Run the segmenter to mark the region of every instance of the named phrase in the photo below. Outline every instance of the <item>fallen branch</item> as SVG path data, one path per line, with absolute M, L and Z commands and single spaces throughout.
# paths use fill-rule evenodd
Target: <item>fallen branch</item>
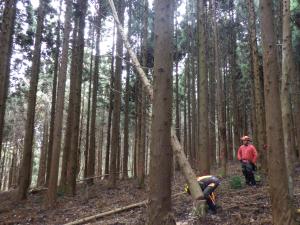
M 46 187 L 41 187 L 37 188 L 34 188 L 29 190 L 28 193 L 31 194 L 36 194 L 40 192 L 46 191 L 48 188 Z
M 96 176 L 84 178 L 83 179 L 79 179 L 75 182 L 79 182 L 78 183 L 82 181 L 85 181 L 96 178 L 100 178 L 111 175 L 109 174 L 104 174 L 102 175 Z M 122 172 L 116 172 L 113 174 L 120 174 L 124 172 L 125 171 L 120 171 Z M 126 170 L 129 171 L 133 171 L 131 170 Z
M 135 208 L 143 206 L 145 206 L 148 204 L 148 200 L 144 200 L 144 201 L 136 203 L 126 206 L 115 209 L 105 212 L 101 213 L 91 216 L 80 219 L 69 223 L 63 224 L 66 225 L 73 225 L 82 224 L 88 222 L 92 220 L 95 220 L 105 216 L 115 214 L 126 210 Z M 182 192 L 172 195 L 173 198 L 184 194 L 186 192 Z
M 176 135 L 174 128 L 171 128 L 171 143 L 173 152 L 179 164 L 181 171 L 182 171 L 187 182 L 193 199 L 195 201 L 199 199 L 203 199 L 203 194 L 201 189 L 196 179 L 196 176 L 187 159 L 183 150 L 182 146 L 179 141 Z M 141 64 L 139 63 L 138 59 L 132 49 L 122 26 L 119 20 L 115 6 L 113 0 L 108 0 L 112 11 L 113 16 L 117 25 L 118 30 L 121 35 L 122 39 L 127 50 L 138 73 L 137 73 L 149 98 L 153 101 L 153 90 L 151 84 L 142 68 Z

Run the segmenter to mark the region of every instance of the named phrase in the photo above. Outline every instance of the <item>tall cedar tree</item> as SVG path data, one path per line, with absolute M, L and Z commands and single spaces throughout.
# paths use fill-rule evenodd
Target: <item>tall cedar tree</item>
M 259 59 L 256 32 L 256 22 L 255 24 L 256 18 L 255 13 L 254 4 L 253 0 L 247 0 L 247 3 L 249 15 L 249 19 L 250 41 L 251 57 L 254 79 L 254 86 L 256 118 L 257 130 L 257 149 L 259 153 L 261 160 L 262 168 L 265 169 L 267 164 L 266 157 L 267 157 L 263 151 L 263 146 L 265 143 L 265 139 L 266 133 L 265 135 L 264 112 L 264 108 L 263 106 L 264 102 L 263 97 L 262 82 L 260 78 Z
M 264 87 L 266 119 L 266 127 L 268 150 L 268 167 L 269 191 L 271 198 L 273 222 L 274 225 L 293 225 L 298 224 L 295 219 L 295 212 L 291 203 L 291 199 L 288 194 L 288 182 L 285 157 L 282 157 L 284 147 L 282 121 L 282 115 L 279 91 L 279 80 L 280 72 L 277 59 L 277 51 L 275 30 L 273 22 L 274 18 L 272 8 L 273 4 L 272 0 L 260 0 L 260 11 L 262 31 L 263 60 L 264 64 Z
M 290 0 L 284 0 L 283 3 L 283 16 L 282 20 L 283 22 L 282 53 L 282 72 L 281 95 L 281 102 L 282 114 L 283 128 L 284 146 L 286 158 L 289 188 L 289 193 L 291 198 L 293 195 L 293 171 L 295 159 L 296 157 L 295 152 L 295 138 L 293 129 L 293 125 L 291 95 L 291 82 L 294 76 L 293 73 L 295 73 L 295 66 L 293 57 L 291 25 L 290 22 L 291 15 L 290 10 Z
M 48 0 L 41 0 L 38 9 L 37 22 L 37 26 L 35 36 L 35 41 L 34 46 L 32 63 L 31 72 L 30 86 L 28 96 L 27 116 L 25 124 L 25 133 L 23 154 L 19 174 L 19 185 L 17 195 L 18 200 L 27 199 L 27 191 L 31 183 L 32 167 L 33 144 L 34 130 L 35 111 L 37 87 L 40 69 L 41 48 L 42 38 L 42 34 L 44 26 L 44 19 L 47 8 Z
M 117 160 L 118 153 L 120 149 L 120 119 L 121 97 L 121 83 L 122 67 L 123 45 L 122 38 L 120 32 L 117 32 L 116 51 L 117 56 L 116 61 L 116 67 L 114 75 L 114 96 L 113 115 L 112 122 L 111 153 L 110 163 L 109 178 L 111 187 L 115 187 L 116 183 L 117 173 Z M 120 17 L 120 21 L 123 26 L 124 23 L 124 14 L 125 6 L 123 1 L 119 0 L 118 3 L 118 14 Z
M 129 87 L 130 81 L 130 58 L 129 53 L 127 50 L 126 57 L 126 78 L 124 102 L 125 102 L 124 113 L 124 148 L 123 153 L 124 151 L 123 158 L 123 178 L 127 178 L 128 176 L 128 165 L 129 137 L 129 107 L 130 85 Z M 130 37 L 132 31 L 131 27 L 132 19 L 132 5 L 131 0 L 129 0 L 127 4 L 128 4 L 128 36 Z
M 114 95 L 113 91 L 114 83 L 114 66 L 115 56 L 114 58 L 115 50 L 115 25 L 113 28 L 113 39 L 112 37 L 113 45 L 112 43 L 111 67 L 110 74 L 111 72 L 111 77 L 109 89 L 109 103 L 107 129 L 106 151 L 105 160 L 105 174 L 108 174 L 109 172 L 110 155 L 111 139 L 111 127 L 112 119 L 113 103 Z
M 139 123 L 139 141 L 137 157 L 138 158 L 137 163 L 138 164 L 137 169 L 137 174 L 138 184 L 139 188 L 144 186 L 145 172 L 145 164 L 146 142 L 145 144 L 146 128 L 147 125 L 146 120 L 146 100 L 145 91 L 143 87 L 142 82 L 138 82 L 139 84 L 138 90 L 139 96 L 138 101 L 139 109 L 138 113 Z M 148 0 L 144 1 L 143 15 L 143 19 L 142 42 L 142 65 L 144 68 L 145 74 L 147 74 L 147 52 L 148 22 Z
M 214 51 L 209 51 L 209 69 L 209 121 L 209 136 L 210 138 L 209 143 L 211 151 L 210 158 L 210 163 L 213 164 L 216 162 L 216 129 L 215 125 L 216 113 L 215 106 L 216 108 L 215 99 L 216 95 L 215 94 L 215 89 L 216 83 L 214 65 L 215 62 Z M 212 7 L 211 0 L 209 1 L 208 22 L 208 28 L 210 28 L 208 34 L 209 34 L 208 43 L 208 48 L 213 50 L 214 46 L 214 36 L 211 28 L 213 23 L 213 16 L 212 11 L 213 13 Z
M 172 119 L 172 49 L 174 2 L 173 0 L 164 0 L 160 1 L 155 1 L 155 10 L 154 31 L 155 37 L 154 66 L 154 86 L 152 123 L 150 172 L 149 215 L 149 225 L 165 224 L 166 225 L 175 224 L 175 222 L 171 215 L 171 182 L 172 160 L 172 153 L 170 140 Z
M 77 0 L 77 16 L 75 16 L 75 20 L 78 20 L 78 35 L 75 44 L 76 49 L 74 53 L 76 53 L 71 57 L 75 57 L 75 67 L 73 77 L 75 84 L 75 88 L 73 100 L 72 105 L 73 103 L 73 115 L 72 119 L 71 132 L 70 152 L 67 162 L 67 181 L 66 190 L 68 194 L 75 195 L 76 193 L 76 184 L 77 170 L 78 148 L 79 126 L 81 98 L 81 88 L 83 68 L 84 43 L 84 38 L 85 20 L 87 8 L 87 0 Z
M 46 162 L 46 158 L 48 151 L 48 125 L 49 127 L 48 121 L 48 117 L 47 113 L 46 113 L 44 121 L 43 136 L 41 149 L 40 154 L 39 170 L 38 175 L 37 182 L 37 186 L 44 186 L 46 181 Z
M 52 91 L 52 92 L 51 113 L 49 137 L 47 151 L 47 175 L 46 182 L 48 182 L 49 181 L 51 165 L 52 153 L 53 146 L 54 128 L 55 110 L 57 94 L 57 78 L 58 74 L 59 54 L 61 41 L 60 32 L 60 28 L 61 24 L 60 20 L 61 8 L 62 0 L 60 0 L 60 11 L 57 24 L 56 31 L 56 47 L 54 51 L 54 60 L 53 77 L 52 86 L 53 84 Z
M 210 153 L 209 144 L 209 135 L 208 112 L 208 82 L 207 65 L 205 61 L 206 57 L 205 46 L 206 37 L 205 39 L 205 6 L 203 0 L 197 0 L 198 10 L 198 42 L 199 50 L 198 67 L 199 83 L 198 98 L 199 104 L 198 102 L 199 108 L 199 134 L 198 132 L 199 138 L 199 166 L 200 174 L 210 174 L 210 170 L 209 151 Z
M 222 72 L 220 70 L 220 58 L 219 60 L 220 55 L 218 41 L 218 33 L 216 17 L 216 4 L 215 0 L 212 0 L 213 20 L 213 27 L 214 43 L 215 69 L 215 73 L 217 80 L 217 89 L 216 93 L 217 97 L 216 100 L 217 100 L 218 122 L 219 140 L 220 156 L 222 171 L 222 175 L 226 176 L 227 170 L 227 160 L 226 139 L 226 127 L 225 116 L 224 87 Z
M 99 2 L 97 8 L 98 6 L 98 14 L 96 17 L 96 48 L 95 63 L 93 77 L 93 85 L 92 102 L 91 123 L 90 145 L 89 149 L 88 160 L 88 177 L 92 177 L 95 176 L 95 166 L 96 144 L 96 122 L 97 100 L 98 81 L 99 73 L 100 51 L 100 45 L 99 47 L 100 39 L 101 17 L 101 9 L 100 5 L 101 3 Z M 90 185 L 91 184 L 93 183 L 93 178 L 88 181 Z
M 62 50 L 62 54 L 60 59 L 58 77 L 56 107 L 54 118 L 54 132 L 53 136 L 55 140 L 53 144 L 52 153 L 52 158 L 50 168 L 50 172 L 47 193 L 47 205 L 53 206 L 56 200 L 57 184 L 58 179 L 59 163 L 59 159 L 61 150 L 62 130 L 63 118 L 65 91 L 66 80 L 68 61 L 68 55 L 69 41 L 71 28 L 72 4 L 72 0 L 65 0 L 66 8 L 64 23 L 63 41 Z
M 77 49 L 76 48 L 76 44 L 78 33 L 79 26 L 78 25 L 78 19 L 75 19 L 75 15 L 79 16 L 78 15 L 76 6 L 75 8 L 74 6 L 74 25 L 72 33 L 72 56 L 71 60 L 70 77 L 70 87 L 69 100 L 67 118 L 66 130 L 65 132 L 64 145 L 62 161 L 61 172 L 60 185 L 63 191 L 64 189 L 65 191 L 67 181 L 66 176 L 67 178 L 67 168 L 71 145 L 71 136 L 72 128 L 71 128 L 73 117 L 73 110 L 74 112 L 73 106 L 75 87 L 75 82 L 76 80 L 74 79 L 76 66 L 76 57 L 75 57 Z
M 92 80 L 93 62 L 94 58 L 93 55 L 93 51 L 91 51 L 90 68 L 89 74 L 89 78 L 88 83 L 89 81 L 88 94 L 87 112 L 86 127 L 86 135 L 84 155 L 84 178 L 87 178 L 88 176 L 88 163 L 89 147 L 90 141 L 89 143 L 90 137 L 90 111 L 92 86 Z M 92 27 L 92 21 L 90 24 L 90 29 L 89 29 L 92 34 L 90 35 L 91 37 L 91 44 L 92 50 L 94 47 L 94 30 Z
M 232 5 L 231 14 L 231 22 L 233 27 L 232 28 L 230 33 L 231 35 L 230 47 L 231 51 L 230 62 L 231 69 L 230 73 L 230 81 L 231 89 L 232 95 L 231 93 L 232 105 L 232 115 L 233 119 L 232 123 L 233 127 L 233 150 L 237 150 L 240 144 L 240 138 L 239 132 L 240 126 L 238 116 L 238 102 L 237 95 L 238 83 L 239 68 L 237 62 L 237 38 L 236 29 L 237 27 L 240 15 L 238 14 L 235 21 L 234 6 L 234 2 L 235 1 L 231 0 L 230 5 Z
M 14 28 L 16 13 L 16 4 L 17 0 L 5 0 L 4 11 L 2 17 L 0 32 L 0 160 L 1 158 L 1 154 L 3 135 L 4 123 L 5 109 L 8 89 L 9 85 L 10 65 L 11 56 L 12 52 L 12 48 Z

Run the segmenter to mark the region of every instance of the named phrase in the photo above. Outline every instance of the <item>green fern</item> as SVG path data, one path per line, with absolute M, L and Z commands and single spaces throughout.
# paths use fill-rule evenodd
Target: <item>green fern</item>
M 229 183 L 231 188 L 234 189 L 239 189 L 243 187 L 242 180 L 240 176 L 233 176 L 232 178 L 231 176 Z

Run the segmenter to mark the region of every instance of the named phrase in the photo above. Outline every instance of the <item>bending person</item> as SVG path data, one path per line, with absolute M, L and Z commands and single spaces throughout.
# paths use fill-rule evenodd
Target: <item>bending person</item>
M 216 177 L 211 175 L 206 175 L 208 176 L 203 176 L 197 177 L 197 180 L 203 192 L 203 194 L 209 209 L 209 212 L 216 213 L 217 211 L 216 201 L 215 197 L 214 192 L 219 185 L 220 184 L 220 180 Z M 190 191 L 188 185 L 185 186 L 185 190 L 189 195 L 190 193 Z

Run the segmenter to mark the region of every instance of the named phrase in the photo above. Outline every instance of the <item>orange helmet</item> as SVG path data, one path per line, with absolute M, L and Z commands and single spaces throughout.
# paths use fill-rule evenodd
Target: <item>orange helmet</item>
M 251 140 L 249 136 L 244 136 L 240 139 L 243 141 L 251 141 Z

